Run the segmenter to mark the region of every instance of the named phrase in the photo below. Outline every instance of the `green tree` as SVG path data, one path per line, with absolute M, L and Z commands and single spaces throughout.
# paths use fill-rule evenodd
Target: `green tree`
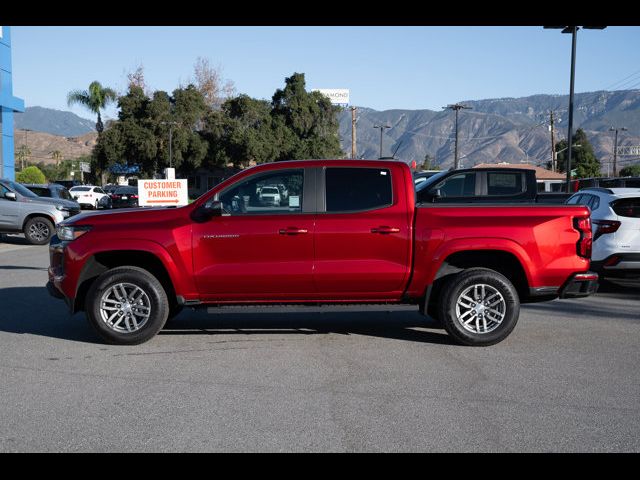
M 21 168 L 23 168 L 31 154 L 32 153 L 30 149 L 27 145 L 22 145 L 16 150 L 15 155 L 15 157 L 19 164 L 20 164 Z
M 631 176 L 633 177 L 640 176 L 640 163 L 636 164 L 627 166 L 620 170 L 619 175 L 622 176 Z
M 577 178 L 600 177 L 601 165 L 595 154 L 586 134 L 583 129 L 578 129 L 573 136 L 573 145 L 580 145 L 580 147 L 574 147 L 572 153 L 571 171 L 575 169 L 575 175 Z M 567 141 L 563 140 L 557 142 L 555 147 L 557 153 L 558 169 L 561 173 L 566 171 L 566 155 L 568 154 Z
M 74 90 L 68 93 L 67 102 L 69 106 L 76 104 L 82 105 L 97 115 L 96 130 L 99 136 L 104 131 L 104 126 L 101 117 L 101 109 L 103 109 L 110 103 L 117 100 L 118 96 L 114 90 L 110 88 L 102 86 L 99 81 L 94 81 L 89 86 L 88 90 Z
M 345 155 L 340 146 L 337 115 L 341 109 L 331 104 L 330 100 L 319 92 L 307 92 L 305 86 L 305 75 L 301 73 L 294 73 L 291 77 L 285 78 L 285 87 L 276 91 L 272 99 L 272 115 L 278 124 L 285 126 L 293 132 L 294 136 L 291 143 L 287 143 L 288 138 L 283 138 L 282 150 L 279 159 L 341 158 Z
M 427 153 L 424 158 L 424 160 L 421 166 L 421 169 L 425 171 L 428 170 L 440 170 L 438 169 L 440 168 L 435 165 L 435 160 L 431 155 Z
M 42 184 L 46 182 L 45 176 L 41 170 L 36 166 L 29 166 L 24 169 L 16 174 L 16 181 L 20 183 L 31 183 Z
M 55 150 L 51 152 L 50 153 L 50 154 L 55 161 L 56 163 L 57 166 L 62 159 L 63 159 L 63 155 L 61 151 L 59 150 Z

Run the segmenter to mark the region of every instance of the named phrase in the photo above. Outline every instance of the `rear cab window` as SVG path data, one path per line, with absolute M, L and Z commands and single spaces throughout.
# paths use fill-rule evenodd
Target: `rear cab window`
M 523 193 L 525 189 L 524 173 L 502 172 L 487 172 L 487 195 L 492 196 L 515 196 Z

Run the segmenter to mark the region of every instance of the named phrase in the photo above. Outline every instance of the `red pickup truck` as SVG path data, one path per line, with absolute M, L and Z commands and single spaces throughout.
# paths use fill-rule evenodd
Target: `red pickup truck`
M 413 176 L 408 166 L 398 161 L 312 160 L 270 163 L 249 168 L 223 182 L 188 206 L 88 213 L 62 222 L 50 244 L 49 293 L 65 299 L 72 312 L 84 310 L 91 324 L 105 341 L 117 344 L 138 344 L 151 339 L 180 308 L 237 304 L 337 304 L 358 303 L 413 304 L 440 323 L 455 340 L 466 345 L 492 345 L 506 338 L 516 325 L 521 302 L 591 295 L 597 288 L 597 275 L 589 271 L 592 239 L 589 210 L 583 206 L 524 204 L 416 204 Z

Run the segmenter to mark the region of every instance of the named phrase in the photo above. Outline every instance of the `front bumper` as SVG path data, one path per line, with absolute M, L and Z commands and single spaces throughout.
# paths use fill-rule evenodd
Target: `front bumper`
M 563 285 L 559 291 L 559 298 L 577 298 L 589 296 L 597 291 L 598 285 L 598 274 L 590 271 L 588 272 L 578 273 L 571 276 L 567 282 Z

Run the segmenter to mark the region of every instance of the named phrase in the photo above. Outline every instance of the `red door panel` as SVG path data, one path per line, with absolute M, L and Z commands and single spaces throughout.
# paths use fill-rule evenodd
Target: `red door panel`
M 194 260 L 194 272 L 201 299 L 222 301 L 295 299 L 311 296 L 315 291 L 312 278 L 314 230 L 314 214 L 309 214 L 286 215 L 226 216 L 214 218 L 206 222 L 193 224 Z

